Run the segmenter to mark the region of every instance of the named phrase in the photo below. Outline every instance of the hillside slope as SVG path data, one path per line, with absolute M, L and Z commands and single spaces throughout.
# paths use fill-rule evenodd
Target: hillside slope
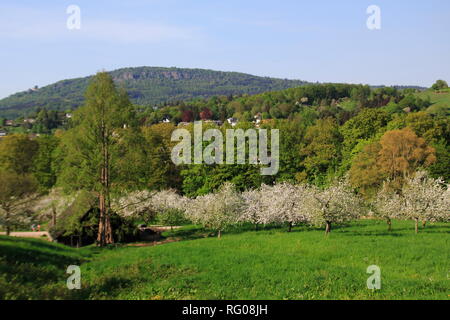
M 450 89 L 448 89 L 437 91 L 429 89 L 431 90 L 422 91 L 416 95 L 423 99 L 429 99 L 432 104 L 428 109 L 428 112 L 435 114 L 450 115 Z
M 121 68 L 110 73 L 118 86 L 126 88 L 133 103 L 140 105 L 153 105 L 171 101 L 184 101 L 200 97 L 207 97 L 218 95 L 256 94 L 267 91 L 280 90 L 300 86 L 307 82 L 296 80 L 287 80 L 255 76 L 247 74 L 234 72 L 226 72 L 198 69 L 164 68 L 155 67 Z M 87 77 L 65 80 L 34 90 L 20 92 L 0 100 L 0 116 L 15 117 L 34 110 L 39 107 L 46 107 L 50 109 L 64 110 L 80 106 L 84 99 L 84 93 L 92 76 Z

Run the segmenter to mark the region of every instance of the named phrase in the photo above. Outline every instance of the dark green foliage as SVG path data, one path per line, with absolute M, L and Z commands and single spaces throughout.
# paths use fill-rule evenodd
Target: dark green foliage
M 433 144 L 434 149 L 435 147 L 437 161 L 427 169 L 434 178 L 443 178 L 446 182 L 450 182 L 450 146 L 448 141 L 441 140 L 440 142 Z
M 54 239 L 62 243 L 69 245 L 85 246 L 94 243 L 96 239 L 98 230 L 99 220 L 98 200 L 97 196 L 93 193 L 85 191 L 80 191 L 73 203 L 58 217 L 57 224 L 51 228 L 50 233 Z M 132 222 L 113 213 L 111 216 L 111 223 L 113 231 L 113 235 L 115 242 L 127 242 L 137 240 L 137 229 Z
M 362 145 L 364 145 L 378 133 L 382 131 L 390 121 L 391 117 L 388 112 L 382 109 L 363 109 L 355 116 L 348 121 L 342 126 L 340 127 L 340 131 L 343 137 L 343 144 L 342 153 L 343 161 L 341 171 L 345 172 L 350 168 L 352 160 L 355 154 L 361 150 Z

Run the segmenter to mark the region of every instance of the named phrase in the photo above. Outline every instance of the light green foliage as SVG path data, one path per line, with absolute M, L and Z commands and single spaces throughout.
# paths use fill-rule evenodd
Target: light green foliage
M 443 80 L 438 80 L 432 85 L 432 89 L 435 90 L 448 89 L 449 87 L 447 82 Z
M 305 145 L 301 148 L 300 153 L 303 160 L 301 164 L 305 167 L 305 171 L 310 181 L 320 184 L 324 184 L 324 179 L 333 175 L 336 171 L 341 158 L 342 139 L 337 122 L 331 118 L 320 120 L 318 120 L 316 125 L 309 127 L 306 132 L 304 139 Z
M 354 117 L 347 121 L 344 125 L 340 127 L 340 131 L 343 137 L 343 164 L 341 170 L 345 172 L 350 168 L 352 159 L 362 148 L 365 145 L 376 135 L 382 132 L 382 131 L 390 120 L 391 116 L 386 111 L 379 109 L 364 109 Z
M 18 173 L 1 169 L 0 172 L 0 226 L 5 230 L 8 236 L 12 227 L 22 227 L 29 222 L 31 214 L 32 197 L 36 191 L 37 187 L 36 181 L 32 175 L 28 174 Z
M 18 174 L 26 174 L 31 172 L 34 158 L 38 150 L 38 144 L 35 140 L 31 140 L 27 135 L 21 134 L 12 134 L 0 140 L 0 168 L 3 169 L 12 171 Z
M 136 125 L 133 108 L 124 92 L 118 91 L 109 75 L 105 73 L 99 73 L 86 92 L 86 104 L 74 113 L 74 127 L 65 133 L 62 138 L 62 146 L 65 156 L 58 179 L 59 184 L 70 190 L 76 190 L 81 188 L 94 191 L 103 189 L 100 177 L 100 172 L 105 160 L 105 146 L 108 150 L 108 166 L 110 170 L 111 185 L 116 185 L 120 182 L 126 185 L 128 181 L 136 171 L 129 167 L 125 169 L 126 175 L 120 174 L 125 170 L 120 164 L 131 149 L 140 150 L 134 146 L 137 142 L 132 133 L 136 131 Z M 128 166 L 138 165 L 139 162 L 127 162 Z
M 54 154 L 55 150 L 60 142 L 58 138 L 53 135 L 39 137 L 37 140 L 39 146 L 37 153 L 34 159 L 33 167 L 34 175 L 39 183 L 41 190 L 47 190 L 51 189 L 54 185 L 56 181 L 56 171 L 55 173 L 56 166 L 55 162 L 57 161 Z

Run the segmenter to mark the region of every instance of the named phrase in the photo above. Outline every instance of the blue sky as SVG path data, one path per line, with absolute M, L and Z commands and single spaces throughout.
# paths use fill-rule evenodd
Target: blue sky
M 42 86 L 64 79 L 90 75 L 100 70 L 109 70 L 132 66 L 171 66 L 245 72 L 257 75 L 325 82 L 342 82 L 378 84 L 407 84 L 429 86 L 438 78 L 450 80 L 450 0 L 341 0 L 316 0 L 312 1 L 292 0 L 267 1 L 263 0 L 134 0 L 120 1 L 116 0 L 26 1 L 1 0 L 0 8 L 0 98 L 36 85 Z M 369 30 L 366 26 L 367 15 L 366 10 L 369 5 L 378 5 L 381 10 L 381 30 Z M 78 5 L 81 10 L 81 30 L 68 30 L 66 26 L 68 5 Z

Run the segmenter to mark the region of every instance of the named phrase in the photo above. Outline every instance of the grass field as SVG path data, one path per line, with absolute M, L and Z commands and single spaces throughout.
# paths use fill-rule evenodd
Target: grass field
M 450 112 L 450 89 L 445 89 L 447 90 L 441 90 L 437 92 L 433 90 L 428 90 L 418 93 L 417 96 L 423 99 L 430 98 L 431 103 L 433 104 L 429 107 L 428 111 L 432 113 L 436 112 L 438 110 L 447 110 L 447 113 Z
M 121 245 L 103 249 L 92 247 L 74 249 L 38 240 L 0 237 L 0 298 L 7 299 L 243 299 L 450 299 L 450 226 L 446 224 L 431 224 L 415 236 L 412 222 L 404 221 L 394 222 L 394 230 L 388 233 L 386 225 L 383 221 L 362 220 L 334 230 L 327 239 L 322 231 L 298 227 L 290 234 L 283 229 L 269 229 L 260 231 L 236 230 L 225 234 L 222 239 L 204 236 L 203 231 L 194 227 L 188 227 L 175 231 L 175 236 L 183 240 L 156 246 L 133 247 Z M 66 277 L 65 270 L 68 264 L 81 264 L 83 289 L 70 291 L 65 286 Z M 366 282 L 369 275 L 365 271 L 370 264 L 381 267 L 381 290 L 374 291 L 367 289 Z

